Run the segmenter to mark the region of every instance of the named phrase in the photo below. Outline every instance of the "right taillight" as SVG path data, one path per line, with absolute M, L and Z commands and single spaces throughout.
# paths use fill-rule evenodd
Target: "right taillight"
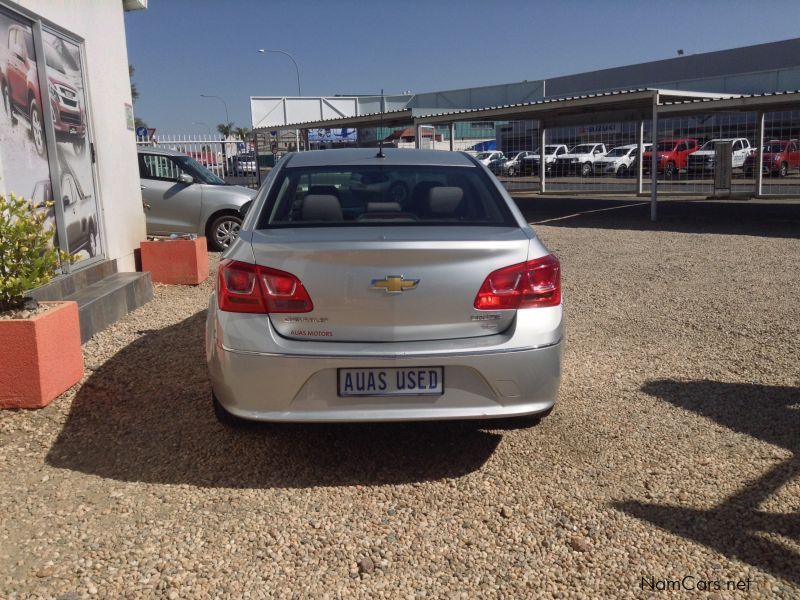
M 287 272 L 233 260 L 222 260 L 219 267 L 217 288 L 218 304 L 220 310 L 231 312 L 262 313 L 294 313 L 309 312 L 313 310 L 313 304 L 304 286 L 296 276 Z
M 497 270 L 488 275 L 475 298 L 474 307 L 479 310 L 498 310 L 558 306 L 561 302 L 560 263 L 554 255 L 548 255 L 543 257 Z

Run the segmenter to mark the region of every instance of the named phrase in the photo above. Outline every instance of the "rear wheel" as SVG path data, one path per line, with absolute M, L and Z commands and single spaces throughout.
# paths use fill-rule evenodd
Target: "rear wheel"
M 513 167 L 509 167 L 507 172 L 508 176 L 513 177 L 517 175 L 517 170 L 516 168 L 512 166 Z
M 779 171 L 779 176 L 782 178 L 788 176 L 788 165 L 786 162 L 782 162 Z
M 665 177 L 672 178 L 677 175 L 677 169 L 674 163 L 670 161 L 666 164 L 664 174 L 665 172 Z
M 208 241 L 212 250 L 221 252 L 227 249 L 238 237 L 242 222 L 241 217 L 231 214 L 224 214 L 214 219 L 208 227 Z
M 590 176 L 592 173 L 592 164 L 588 162 L 582 165 L 581 170 L 581 176 L 586 177 Z
M 622 178 L 627 177 L 627 173 L 628 169 L 625 165 L 621 165 L 616 171 L 616 175 L 618 178 Z
M 90 258 L 96 257 L 97 253 L 97 245 L 98 237 L 96 231 L 93 229 L 90 231 L 86 247 L 87 252 Z
M 31 135 L 37 152 L 40 156 L 44 154 L 44 138 L 41 112 L 35 99 L 31 99 L 29 107 L 30 113 Z
M 8 85 L 4 82 L 2 85 L 2 98 L 4 111 L 6 116 L 14 123 L 16 122 L 13 113 L 10 97 L 10 93 Z

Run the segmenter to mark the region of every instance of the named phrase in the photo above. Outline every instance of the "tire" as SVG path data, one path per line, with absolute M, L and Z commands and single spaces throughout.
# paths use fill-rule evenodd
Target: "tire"
M 513 177 L 517 175 L 517 169 L 513 166 L 508 168 L 507 173 L 508 176 Z
M 666 164 L 664 172 L 666 178 L 674 178 L 677 174 L 677 170 L 674 162 L 671 161 Z
M 213 219 L 207 229 L 207 236 L 209 247 L 214 251 L 221 252 L 225 251 L 238 236 L 242 221 L 240 216 L 232 214 L 223 214 Z
M 628 169 L 625 165 L 621 165 L 617 170 L 616 173 L 616 177 L 620 178 L 624 178 L 628 176 L 628 172 L 627 174 Z
M 86 246 L 86 250 L 90 258 L 94 258 L 97 254 L 97 245 L 98 237 L 95 229 L 91 228 L 90 231 Z
M 583 177 L 587 177 L 591 175 L 593 171 L 592 164 L 587 162 L 588 163 L 583 163 L 581 167 L 581 176 Z
M 236 429 L 242 429 L 252 426 L 251 422 L 247 421 L 236 416 L 227 411 L 222 405 L 212 391 L 212 400 L 215 417 L 219 423 L 226 427 Z
M 16 120 L 13 114 L 13 110 L 10 97 L 10 91 L 8 85 L 4 82 L 2 85 L 2 98 L 3 106 L 6 117 L 11 120 L 12 124 L 16 124 Z
M 784 178 L 788 176 L 789 168 L 788 169 L 788 164 L 786 162 L 782 162 L 780 168 L 778 172 L 779 177 Z
M 80 139 L 72 142 L 73 149 L 74 153 L 78 156 L 82 156 L 84 153 L 86 145 L 85 138 L 81 137 Z
M 42 118 L 42 114 L 34 97 L 30 103 L 29 110 L 31 129 L 31 137 L 37 152 L 41 156 L 43 156 L 45 152 L 45 145 Z

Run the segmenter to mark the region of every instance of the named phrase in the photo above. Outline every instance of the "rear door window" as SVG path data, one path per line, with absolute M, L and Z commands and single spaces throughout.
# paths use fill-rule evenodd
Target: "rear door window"
M 258 228 L 324 226 L 459 225 L 517 226 L 503 197 L 481 168 L 472 167 L 388 166 L 371 166 L 341 166 L 282 169 L 259 218 Z

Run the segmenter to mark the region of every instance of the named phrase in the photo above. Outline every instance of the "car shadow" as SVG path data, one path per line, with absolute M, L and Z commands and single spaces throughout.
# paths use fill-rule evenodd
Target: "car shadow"
M 62 430 L 47 454 L 48 465 L 118 480 L 231 488 L 259 488 L 398 484 L 459 477 L 481 468 L 503 437 L 470 423 L 265 425 L 235 431 L 219 425 L 213 414 L 204 351 L 205 310 L 173 326 L 149 331 L 109 359 L 87 379 L 76 395 Z
M 614 230 L 661 231 L 684 233 L 726 234 L 782 238 L 800 238 L 800 203 L 780 202 L 736 202 L 666 199 L 658 200 L 658 221 L 651 222 L 649 198 L 614 199 L 608 198 L 575 198 L 567 196 L 551 197 L 530 196 L 514 198 L 527 222 L 533 224 L 564 228 L 594 228 Z
M 748 482 L 742 489 L 711 509 L 701 510 L 685 507 L 628 501 L 615 503 L 615 508 L 678 535 L 694 540 L 727 556 L 741 560 L 795 584 L 800 584 L 800 555 L 791 548 L 764 535 L 777 535 L 800 543 L 800 514 L 767 512 L 759 506 L 780 488 L 800 476 L 800 388 L 702 381 L 657 380 L 643 385 L 644 392 L 713 420 L 731 429 L 790 451 L 794 455 L 771 468 L 755 481 Z M 735 471 L 730 477 L 737 478 Z

